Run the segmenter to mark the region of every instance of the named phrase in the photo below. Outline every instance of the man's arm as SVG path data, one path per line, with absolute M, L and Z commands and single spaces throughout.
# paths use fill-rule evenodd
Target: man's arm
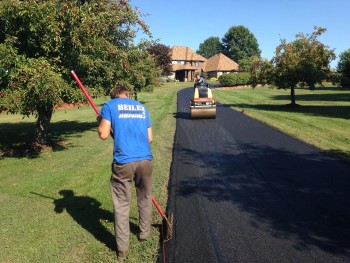
M 149 127 L 148 130 L 148 138 L 150 145 L 153 141 L 153 136 L 152 127 Z
M 98 128 L 98 133 L 100 138 L 104 140 L 107 139 L 110 134 L 111 130 L 111 122 L 107 121 L 109 120 L 103 119 L 102 119 Z

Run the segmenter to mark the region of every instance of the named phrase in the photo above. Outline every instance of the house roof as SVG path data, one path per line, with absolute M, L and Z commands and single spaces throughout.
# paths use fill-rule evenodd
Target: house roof
M 176 61 L 174 60 L 189 61 L 206 61 L 206 59 L 202 56 L 196 53 L 191 49 L 185 46 L 173 46 L 170 50 L 170 54 L 171 60 Z
M 205 72 L 220 71 L 238 71 L 239 69 L 239 65 L 234 61 L 229 58 L 223 54 L 222 53 L 218 53 L 220 54 L 217 54 L 208 59 L 205 63 Z
M 171 65 L 172 67 L 172 71 L 185 70 L 196 70 L 199 68 L 197 67 L 186 64 L 185 65 L 181 64 L 173 64 Z

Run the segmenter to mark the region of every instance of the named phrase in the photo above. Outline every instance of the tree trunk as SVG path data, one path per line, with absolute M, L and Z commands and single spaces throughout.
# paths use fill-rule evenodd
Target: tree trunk
M 51 119 L 53 111 L 52 109 L 45 109 L 41 108 L 37 110 L 38 112 L 38 117 L 36 125 L 35 137 L 35 141 L 40 144 L 44 145 L 47 144 L 48 140 L 47 141 L 48 135 L 48 129 Z
M 291 88 L 291 106 L 295 106 L 296 104 L 295 92 L 295 88 L 293 85 Z

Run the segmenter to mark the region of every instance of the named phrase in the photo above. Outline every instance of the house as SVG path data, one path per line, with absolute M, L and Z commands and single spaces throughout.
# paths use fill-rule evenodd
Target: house
M 218 78 L 220 75 L 229 73 L 238 72 L 239 70 L 239 65 L 234 61 L 229 58 L 223 54 L 221 53 L 220 53 L 213 56 L 206 61 L 204 71 L 209 79 L 215 77 L 213 78 Z
M 168 77 L 174 80 L 185 81 L 192 81 L 196 73 L 203 73 L 204 69 L 206 58 L 196 53 L 191 49 L 187 47 L 183 46 L 173 46 L 170 50 L 170 55 L 172 62 L 172 75 Z
M 196 53 L 191 49 L 185 46 L 173 46 L 169 51 L 172 62 L 172 74 L 168 77 L 173 80 L 184 81 L 193 81 L 195 74 L 206 74 L 207 79 L 213 77 L 217 78 L 221 75 L 227 73 L 237 72 L 239 69 L 239 65 L 228 57 L 221 53 L 215 55 L 211 58 L 207 59 L 200 55 Z

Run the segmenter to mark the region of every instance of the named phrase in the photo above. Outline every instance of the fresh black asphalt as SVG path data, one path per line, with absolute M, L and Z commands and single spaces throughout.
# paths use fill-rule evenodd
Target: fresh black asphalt
M 190 120 L 189 103 L 193 90 L 189 88 L 179 91 L 176 117 L 177 121 L 172 167 L 169 185 L 169 198 L 167 211 L 174 213 L 173 238 L 165 243 L 165 254 L 166 262 L 209 262 L 346 262 L 350 262 L 350 165 L 326 155 L 313 147 L 301 142 L 224 105 L 217 105 L 217 119 Z

